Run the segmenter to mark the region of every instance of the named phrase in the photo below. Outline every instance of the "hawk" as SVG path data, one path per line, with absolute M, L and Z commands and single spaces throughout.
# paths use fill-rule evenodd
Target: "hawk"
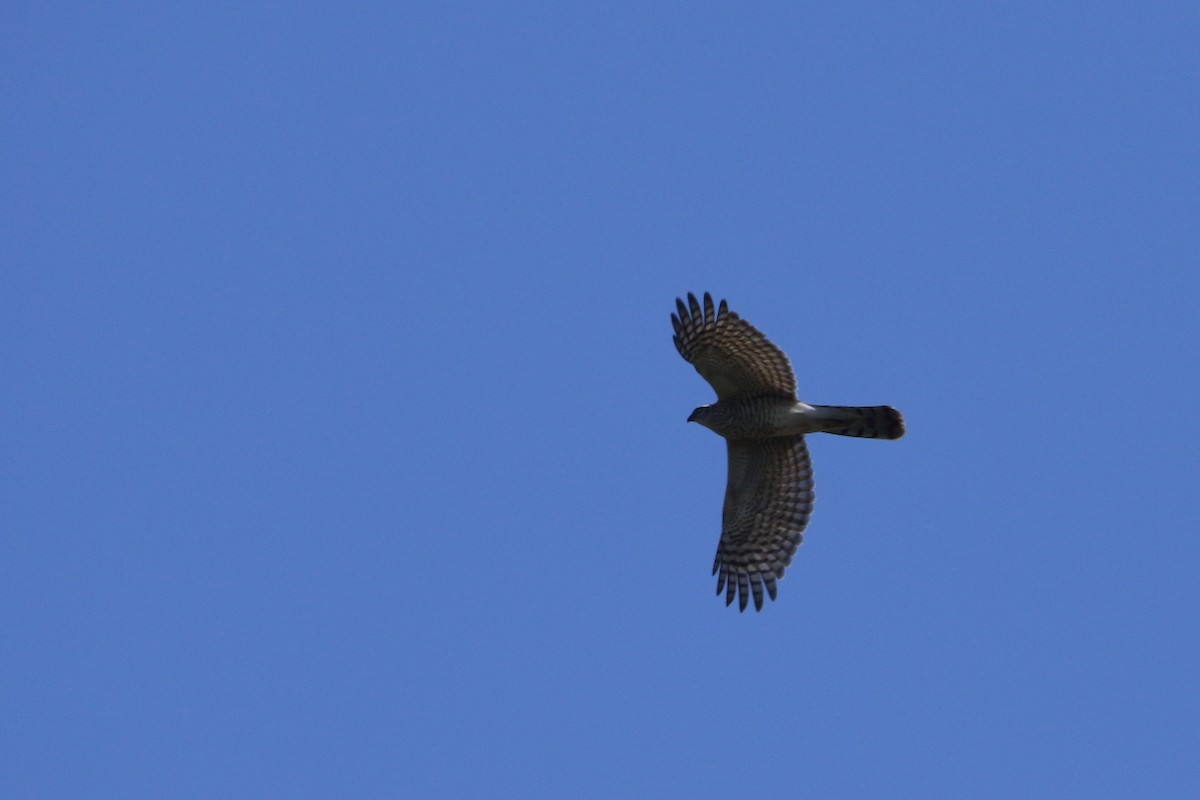
M 718 403 L 697 407 L 689 417 L 727 440 L 728 470 L 721 534 L 712 573 L 717 575 L 717 595 L 724 591 L 727 606 L 737 597 L 743 612 L 752 594 L 756 611 L 762 609 L 764 585 L 772 601 L 776 598 L 776 581 L 781 578 L 799 546 L 814 504 L 813 474 L 804 434 L 819 432 L 866 438 L 898 439 L 905 433 L 901 413 L 889 406 L 856 407 L 811 405 L 797 400 L 795 377 L 785 354 L 753 326 L 728 309 L 725 299 L 715 309 L 711 295 L 705 292 L 702 306 L 690 292 L 687 304 L 677 298 L 677 314 L 671 314 L 676 349 L 716 391 Z

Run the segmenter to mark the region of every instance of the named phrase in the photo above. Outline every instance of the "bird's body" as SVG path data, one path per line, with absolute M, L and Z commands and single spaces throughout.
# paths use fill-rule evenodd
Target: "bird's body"
M 814 406 L 792 398 L 769 396 L 759 396 L 702 406 L 695 410 L 688 420 L 697 422 L 727 439 L 784 437 L 819 432 L 873 438 L 899 438 L 903 431 L 897 412 L 888 406 L 866 407 Z
M 857 437 L 898 439 L 905 432 L 901 414 L 889 406 L 856 407 L 811 405 L 797 400 L 794 374 L 786 356 L 761 333 L 730 310 L 724 300 L 715 310 L 710 294 L 705 293 L 703 307 L 691 293 L 687 305 L 677 299 L 677 314 L 672 314 L 676 349 L 716 390 L 719 402 L 697 408 L 688 419 L 706 426 L 727 440 L 729 470 L 721 536 L 713 571 L 718 577 L 717 594 L 725 591 L 727 605 L 737 596 L 743 611 L 752 595 L 756 609 L 762 609 L 764 587 L 773 600 L 776 596 L 776 583 L 794 556 L 811 513 L 814 498 L 811 466 L 804 436 L 817 431 Z

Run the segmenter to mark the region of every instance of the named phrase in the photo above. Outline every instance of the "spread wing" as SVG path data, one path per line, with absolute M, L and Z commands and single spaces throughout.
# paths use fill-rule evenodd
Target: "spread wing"
M 757 329 L 728 309 L 726 301 L 722 300 L 715 312 L 711 295 L 705 292 L 702 307 L 693 294 L 688 293 L 688 305 L 677 298 L 678 313 L 671 316 L 675 333 L 674 342 L 682 357 L 689 362 L 714 389 L 721 401 L 756 395 L 780 395 L 795 397 L 795 379 L 787 357 Z
M 727 440 L 728 458 L 728 480 L 724 507 L 722 531 L 713 570 L 718 576 L 717 595 L 724 589 L 728 606 L 738 596 L 740 610 L 744 611 L 752 593 L 756 610 L 762 607 L 764 586 L 773 601 L 776 596 L 776 581 L 783 576 L 802 540 L 802 533 L 810 517 L 814 500 L 812 470 L 804 436 Z

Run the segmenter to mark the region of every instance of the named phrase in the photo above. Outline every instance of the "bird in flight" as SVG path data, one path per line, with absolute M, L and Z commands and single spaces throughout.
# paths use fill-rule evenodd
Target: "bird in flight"
M 689 292 L 686 304 L 677 298 L 677 313 L 671 314 L 675 345 L 679 352 L 717 392 L 717 403 L 697 407 L 689 417 L 727 440 L 728 470 L 721 534 L 712 573 L 718 576 L 716 594 L 724 592 L 727 606 L 737 597 L 742 612 L 752 596 L 756 610 L 762 610 L 764 585 L 772 601 L 776 598 L 776 581 L 781 578 L 799 546 L 814 505 L 813 474 L 804 434 L 819 432 L 866 438 L 898 439 L 905 433 L 901 413 L 889 406 L 856 407 L 811 405 L 797 400 L 795 377 L 785 354 L 753 326 L 728 309 L 725 299 L 715 309 L 711 295 L 705 292 L 702 304 Z

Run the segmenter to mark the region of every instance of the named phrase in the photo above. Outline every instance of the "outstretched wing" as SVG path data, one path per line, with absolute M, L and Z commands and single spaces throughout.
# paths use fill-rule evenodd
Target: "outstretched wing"
M 711 295 L 705 292 L 702 309 L 694 294 L 688 293 L 688 305 L 677 298 L 678 314 L 672 314 L 672 323 L 675 331 L 674 342 L 682 357 L 691 364 L 715 390 L 719 400 L 724 401 L 750 395 L 779 395 L 794 397 L 796 389 L 794 375 L 786 355 L 754 327 L 729 310 L 723 299 L 715 311 Z
M 740 610 L 744 611 L 752 593 L 756 610 L 762 607 L 764 586 L 773 601 L 776 596 L 776 580 L 783 576 L 802 540 L 802 533 L 810 517 L 814 500 L 812 469 L 804 436 L 727 440 L 728 458 L 728 481 L 724 506 L 722 531 L 713 570 L 718 577 L 717 594 L 725 590 L 727 606 L 738 596 Z

